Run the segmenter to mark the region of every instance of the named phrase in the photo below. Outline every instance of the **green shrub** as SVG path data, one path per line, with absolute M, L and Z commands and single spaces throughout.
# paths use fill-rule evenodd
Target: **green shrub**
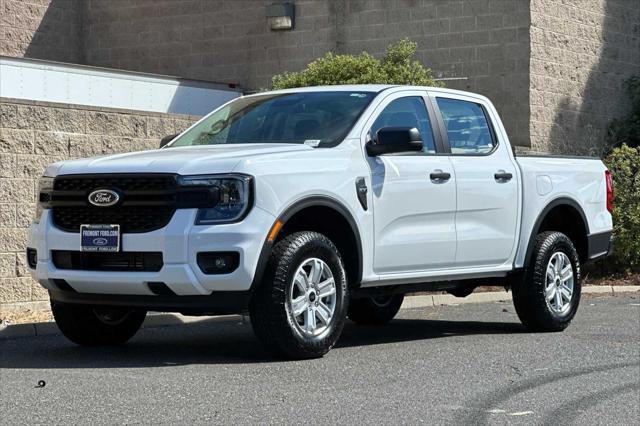
M 304 70 L 297 72 L 287 72 L 273 77 L 272 82 L 273 89 L 280 89 L 324 85 L 353 84 L 402 84 L 432 86 L 441 86 L 439 82 L 435 80 L 432 71 L 413 58 L 418 44 L 405 39 L 388 47 L 385 55 L 382 59 L 378 59 L 365 52 L 358 55 L 337 55 L 330 52 L 308 64 Z
M 636 270 L 640 267 L 640 179 L 638 173 L 640 166 L 640 147 L 631 147 L 624 145 L 614 149 L 604 161 L 612 173 L 614 189 L 614 207 L 613 214 L 615 243 L 613 256 L 607 261 L 617 268 L 625 271 Z

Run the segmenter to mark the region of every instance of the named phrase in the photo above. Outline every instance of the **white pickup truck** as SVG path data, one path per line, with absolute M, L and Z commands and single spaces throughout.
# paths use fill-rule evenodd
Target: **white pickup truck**
M 148 310 L 200 315 L 249 312 L 254 332 L 269 348 L 289 358 L 310 358 L 325 355 L 338 340 L 347 317 L 359 324 L 381 324 L 394 318 L 407 292 L 445 290 L 461 298 L 480 285 L 499 284 L 512 289 L 515 307 L 522 322 L 529 330 L 556 331 L 564 329 L 575 315 L 581 297 L 580 264 L 605 256 L 611 249 L 613 195 L 610 173 L 599 159 L 560 157 L 516 157 L 495 108 L 487 98 L 475 94 L 438 88 L 378 85 L 305 88 L 261 93 L 235 99 L 212 112 L 158 150 L 60 162 L 49 166 L 40 181 L 37 217 L 31 227 L 26 257 L 34 277 L 49 291 L 53 313 L 60 330 L 75 343 L 89 345 L 124 343 L 137 332 Z

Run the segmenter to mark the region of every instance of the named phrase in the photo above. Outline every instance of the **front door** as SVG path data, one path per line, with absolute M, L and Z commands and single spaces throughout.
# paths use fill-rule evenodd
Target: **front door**
M 456 247 L 455 214 L 456 202 L 455 173 L 448 156 L 436 156 L 437 149 L 432 126 L 433 112 L 428 113 L 426 93 L 418 91 L 391 94 L 377 109 L 370 121 L 370 135 L 374 138 L 379 129 L 387 127 L 415 127 L 420 131 L 424 144 L 423 152 L 391 154 L 367 158 L 371 168 L 375 238 L 374 271 L 379 274 L 387 274 L 448 268 L 454 265 Z

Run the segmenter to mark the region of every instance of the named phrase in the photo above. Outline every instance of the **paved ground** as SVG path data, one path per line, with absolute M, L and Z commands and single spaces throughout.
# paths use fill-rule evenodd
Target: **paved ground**
M 90 349 L 73 346 L 58 335 L 0 341 L 0 423 L 231 423 L 366 423 L 387 424 L 410 423 L 486 423 L 637 424 L 640 417 L 640 302 L 637 295 L 585 298 L 575 321 L 565 333 L 535 334 L 523 332 L 510 303 L 491 303 L 403 311 L 400 317 L 387 326 L 375 328 L 348 325 L 338 347 L 323 359 L 303 362 L 281 362 L 269 358 L 259 346 L 246 323 L 204 323 L 142 330 L 128 345 L 110 349 Z M 47 382 L 44 388 L 34 387 L 39 379 Z

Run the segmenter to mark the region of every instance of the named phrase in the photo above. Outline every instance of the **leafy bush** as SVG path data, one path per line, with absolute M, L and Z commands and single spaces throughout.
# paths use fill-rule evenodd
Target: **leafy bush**
M 615 148 L 605 160 L 606 164 L 612 172 L 614 187 L 614 209 L 613 214 L 615 243 L 613 257 L 607 261 L 612 262 L 617 268 L 625 270 L 637 270 L 640 266 L 640 179 L 638 172 L 640 165 L 640 147 L 631 147 L 623 144 L 621 147 Z
M 435 80 L 432 71 L 414 59 L 417 44 L 405 39 L 389 46 L 383 59 L 378 59 L 365 52 L 358 55 L 337 55 L 330 52 L 323 57 L 313 61 L 307 65 L 306 69 L 298 72 L 287 72 L 273 77 L 272 82 L 273 89 L 278 89 L 324 85 L 353 84 L 404 84 L 430 86 L 440 86 L 441 84 Z
M 625 144 L 631 147 L 636 147 L 640 146 L 640 76 L 636 76 L 631 78 L 626 82 L 629 96 L 631 99 L 631 114 L 625 119 L 613 121 L 609 129 L 608 136 L 608 145 L 615 147 Z

